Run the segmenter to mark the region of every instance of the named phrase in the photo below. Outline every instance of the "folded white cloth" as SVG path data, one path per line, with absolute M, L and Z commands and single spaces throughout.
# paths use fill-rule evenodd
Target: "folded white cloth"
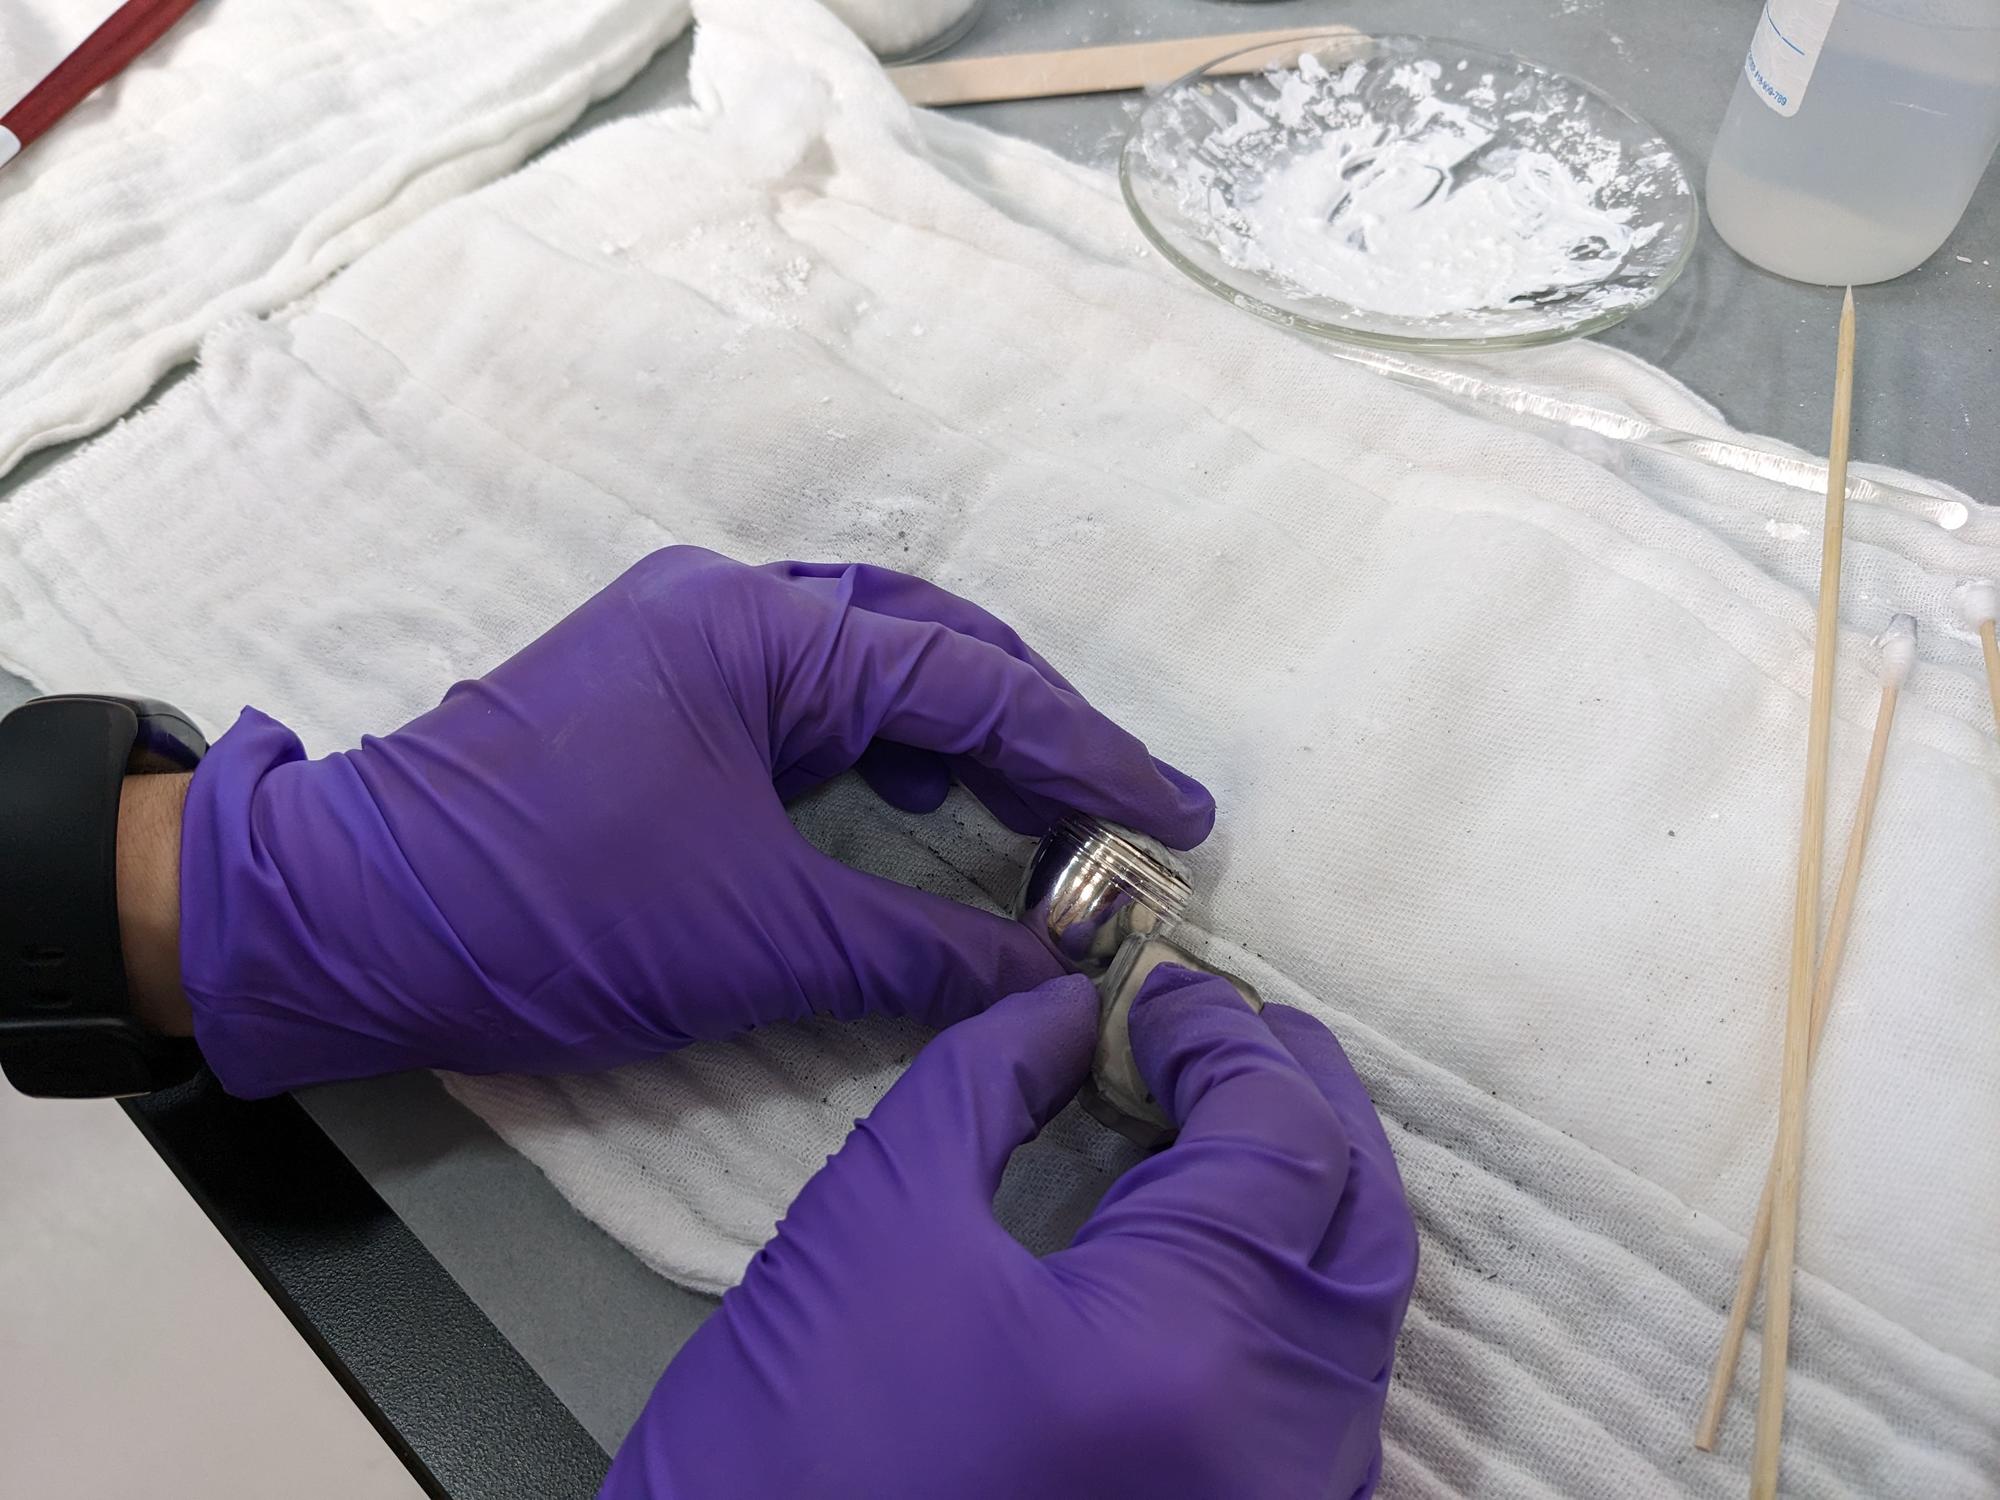
M 0 475 L 32 449 L 93 431 L 131 408 L 163 372 L 190 356 L 201 336 L 230 315 L 264 312 L 301 294 L 421 211 L 509 170 L 629 78 L 687 23 L 688 0 L 321 0 L 309 5 L 209 0 L 0 173 Z M 18 50 L 4 77 L 20 95 L 115 7 L 95 0 L 11 0 L 1 37 Z
M 1031 147 L 904 108 L 860 46 L 801 0 L 712 0 L 696 45 L 694 108 L 617 123 L 414 225 L 300 309 L 211 335 L 196 376 L 0 509 L 0 659 L 44 686 L 145 687 L 219 725 L 253 700 L 326 749 L 395 725 L 532 636 L 647 549 L 678 539 L 749 557 L 861 558 L 917 570 L 1002 612 L 1107 709 L 1216 789 L 1223 817 L 1197 864 L 1215 956 L 1338 1029 L 1388 1118 L 1424 1234 L 1424 1264 L 1388 1414 L 1388 1494 L 1582 1496 L 1740 1492 L 1751 1368 L 1716 1458 L 1687 1445 L 1771 1140 L 1812 637 L 1818 501 L 1759 479 L 1588 442 L 1582 452 L 1387 382 L 1208 297 L 1145 256 L 1110 184 Z M 1898 609 L 1924 624 L 1814 1097 L 1786 1474 L 1791 1493 L 1970 1497 L 2000 1494 L 2000 1028 L 2000 742 L 1948 594 L 1960 576 L 2000 573 L 2000 513 L 1979 509 L 1961 530 L 1858 503 L 1850 516 L 1829 862 L 1843 838 L 1877 696 L 1872 634 Z M 665 1273 L 720 1287 L 922 1038 L 895 1025 L 775 1029 L 594 1078 L 456 1080 L 453 1087 L 591 1216 Z M 964 804 L 915 821 L 840 787 L 800 811 L 816 838 L 856 860 L 968 899 L 1002 898 L 1022 850 Z M 1016 1162 L 1001 1208 L 1030 1243 L 1058 1241 L 1121 1160 L 1096 1128 L 1068 1117 Z M 1673 426 L 1727 431 L 1685 391 L 1639 363 L 1584 343 L 1484 363 L 1488 376 L 1582 392 Z

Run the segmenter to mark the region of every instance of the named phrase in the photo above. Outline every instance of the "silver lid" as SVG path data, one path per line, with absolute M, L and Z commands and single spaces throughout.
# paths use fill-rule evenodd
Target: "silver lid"
M 1257 990 L 1239 977 L 1208 966 L 1171 941 L 1154 936 L 1140 936 L 1124 944 L 1107 974 L 1098 983 L 1100 1007 L 1099 1033 L 1091 1077 L 1077 1097 L 1085 1111 L 1135 1144 L 1151 1150 L 1169 1142 L 1178 1128 L 1148 1087 L 1132 1052 L 1129 1030 L 1131 1008 L 1152 972 L 1164 963 L 1213 975 L 1229 984 L 1253 1011 L 1261 1012 L 1264 1004 Z
M 1172 923 L 1183 919 L 1193 896 L 1189 867 L 1185 859 L 1158 841 L 1132 828 L 1072 813 L 1059 821 L 1049 838 L 1081 862 L 1103 871 L 1105 876 Z
M 1126 937 L 1134 933 L 1165 934 L 1181 921 L 1193 897 L 1187 862 L 1158 842 L 1137 831 L 1078 813 L 1062 818 L 1041 841 L 1028 868 L 1016 905 L 1016 915 L 1066 964 L 1095 978 L 1103 974 Z

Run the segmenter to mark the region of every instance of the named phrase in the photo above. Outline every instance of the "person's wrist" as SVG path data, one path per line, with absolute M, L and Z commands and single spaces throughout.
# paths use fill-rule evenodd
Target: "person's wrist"
M 179 863 L 182 814 L 191 774 L 157 774 L 126 777 L 121 788 L 118 817 L 116 886 L 121 950 L 134 1015 L 151 1030 L 178 1037 L 192 1034 L 192 1015 L 182 982 L 179 949 L 180 916 Z

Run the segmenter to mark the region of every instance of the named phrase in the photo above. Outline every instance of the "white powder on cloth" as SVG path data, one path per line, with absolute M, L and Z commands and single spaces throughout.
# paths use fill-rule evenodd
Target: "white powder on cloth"
M 1628 305 L 1643 294 L 1641 284 L 1605 285 L 1661 228 L 1640 213 L 1633 189 L 1645 174 L 1671 166 L 1673 159 L 1629 161 L 1622 142 L 1599 132 L 1561 97 L 1522 98 L 1518 82 L 1502 93 L 1491 72 L 1467 77 L 1461 61 L 1442 91 L 1443 66 L 1435 60 L 1368 59 L 1333 72 L 1308 52 L 1296 64 L 1206 92 L 1188 89 L 1189 106 L 1220 126 L 1192 138 L 1182 126 L 1144 143 L 1155 169 L 1167 172 L 1184 212 L 1231 266 L 1259 273 L 1287 290 L 1373 313 L 1420 319 L 1562 302 L 1588 287 L 1597 307 Z

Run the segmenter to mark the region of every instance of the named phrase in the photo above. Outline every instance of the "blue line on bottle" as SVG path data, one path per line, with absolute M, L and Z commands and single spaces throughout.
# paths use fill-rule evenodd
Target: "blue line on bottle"
M 1805 56 L 1805 51 L 1784 34 L 1773 19 L 1767 6 L 1764 15 L 1765 19 L 1773 31 L 1784 44 L 1800 56 Z

